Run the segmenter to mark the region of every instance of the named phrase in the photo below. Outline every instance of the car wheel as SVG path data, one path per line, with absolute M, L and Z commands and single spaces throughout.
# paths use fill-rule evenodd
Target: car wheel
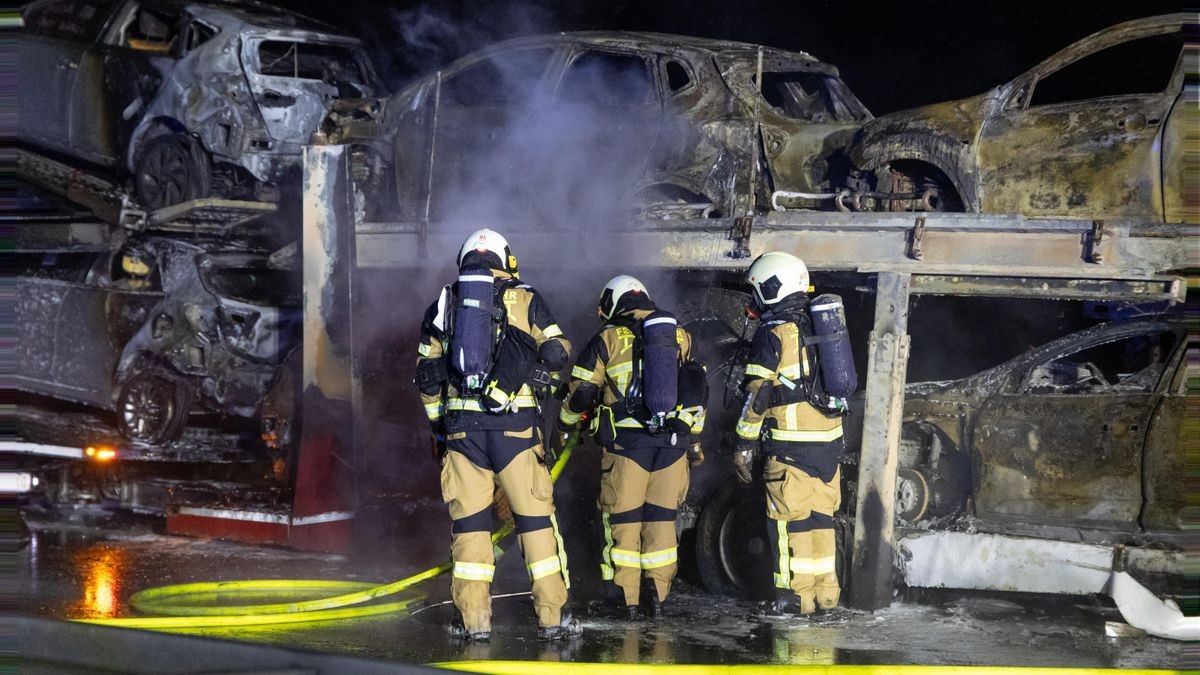
M 154 210 L 208 196 L 211 189 L 211 170 L 208 155 L 189 138 L 180 134 L 164 134 L 150 140 L 141 153 L 136 166 L 135 177 L 137 195 L 142 204 L 148 208 Z
M 762 598 L 770 598 L 772 593 L 772 562 L 764 499 L 760 485 L 745 486 L 739 484 L 728 486 L 718 491 L 704 507 L 697 522 L 696 535 L 697 566 L 701 581 L 707 590 L 716 594 Z
M 179 437 L 186 425 L 191 408 L 191 391 L 187 386 L 160 373 L 149 371 L 132 376 L 121 388 L 117 402 L 118 429 L 122 436 L 131 441 L 149 444 L 169 442 Z
M 929 483 L 926 477 L 919 470 L 908 468 L 901 468 L 898 473 L 896 491 L 896 515 L 902 522 L 910 524 L 918 521 L 926 515 L 929 508 L 930 494 Z

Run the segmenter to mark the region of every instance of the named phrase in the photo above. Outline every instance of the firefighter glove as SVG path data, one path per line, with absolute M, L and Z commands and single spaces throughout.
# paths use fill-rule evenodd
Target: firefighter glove
M 739 442 L 735 450 L 733 459 L 734 463 L 735 472 L 738 478 L 742 483 L 747 484 L 751 483 L 753 478 L 752 471 L 754 462 L 754 458 L 758 448 L 756 443 L 744 442 Z
M 700 443 L 696 442 L 691 445 L 687 454 L 689 463 L 693 468 L 703 463 L 705 457 Z

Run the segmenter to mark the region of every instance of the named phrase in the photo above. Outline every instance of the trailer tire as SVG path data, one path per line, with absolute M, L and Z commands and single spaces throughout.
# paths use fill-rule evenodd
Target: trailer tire
M 211 189 L 212 173 L 210 160 L 206 152 L 188 136 L 181 134 L 162 134 L 150 140 L 140 152 L 135 169 L 135 185 L 139 201 L 150 211 L 209 196 Z
M 765 497 L 761 485 L 757 483 L 747 486 L 735 483 L 718 490 L 703 508 L 697 522 L 696 533 L 696 558 L 700 580 L 708 591 L 715 594 L 764 599 L 772 596 L 770 543 L 767 539 Z
M 186 427 L 192 403 L 192 392 L 186 384 L 154 370 L 147 370 L 134 375 L 122 385 L 117 400 L 117 427 L 122 436 L 130 441 L 148 444 L 166 443 L 177 439 Z

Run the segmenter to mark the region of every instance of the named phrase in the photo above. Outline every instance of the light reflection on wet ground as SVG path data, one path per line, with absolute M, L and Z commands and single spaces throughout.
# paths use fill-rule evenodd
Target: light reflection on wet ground
M 766 621 L 756 616 L 753 603 L 715 597 L 681 583 L 661 619 L 631 623 L 594 613 L 579 612 L 585 627 L 585 637 L 568 643 L 546 645 L 535 640 L 529 597 L 496 600 L 494 636 L 490 643 L 465 645 L 448 640 L 443 628 L 450 615 L 449 606 L 432 606 L 411 616 L 268 627 L 209 629 L 190 633 L 368 657 L 415 662 L 491 659 L 647 663 L 752 663 L 807 664 L 857 663 L 1152 667 L 1180 667 L 1183 657 L 1182 644 L 1151 638 L 1104 638 L 1104 620 L 1120 619 L 1113 611 L 1085 598 L 1058 599 L 994 596 L 945 596 L 939 604 L 897 604 L 879 613 L 846 612 L 810 620 Z M 408 575 L 419 568 L 383 563 L 366 566 L 340 557 L 157 535 L 147 529 L 119 525 L 102 533 L 91 527 L 36 529 L 19 554 L 19 610 L 25 613 L 69 618 L 129 616 L 128 596 L 139 590 L 158 585 L 199 581 L 261 578 L 320 578 L 386 581 Z M 516 555 L 501 560 L 495 593 L 527 590 L 527 582 Z M 445 599 L 449 582 L 443 579 L 430 583 L 431 603 Z

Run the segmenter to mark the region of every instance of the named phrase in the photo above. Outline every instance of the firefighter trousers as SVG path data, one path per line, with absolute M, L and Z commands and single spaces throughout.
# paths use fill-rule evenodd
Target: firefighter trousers
M 447 434 L 447 451 L 441 473 L 442 492 L 452 520 L 452 597 L 468 632 L 489 631 L 491 622 L 490 586 L 495 570 L 491 531 L 494 484 L 498 484 L 505 494 L 511 507 L 531 584 L 535 610 L 539 626 L 550 627 L 559 625 L 569 586 L 566 553 L 554 514 L 552 482 L 545 464 L 539 429 L 532 427 L 521 430 L 471 430 Z
M 643 574 L 653 582 L 659 601 L 665 600 L 676 572 L 678 556 L 675 522 L 678 508 L 687 494 L 690 471 L 684 449 L 673 447 L 642 447 L 623 449 L 618 445 L 612 450 L 604 450 L 601 460 L 601 484 L 599 504 L 603 534 L 601 569 L 602 579 L 618 586 L 627 605 L 638 605 Z
M 833 515 L 840 505 L 840 469 L 826 482 L 774 457 L 769 457 L 764 471 L 768 522 L 771 531 L 767 534 L 774 554 L 774 586 L 786 593 L 789 589 L 798 598 L 800 613 L 811 613 L 818 607 L 828 609 L 838 605 L 840 589 L 836 574 L 836 547 Z

